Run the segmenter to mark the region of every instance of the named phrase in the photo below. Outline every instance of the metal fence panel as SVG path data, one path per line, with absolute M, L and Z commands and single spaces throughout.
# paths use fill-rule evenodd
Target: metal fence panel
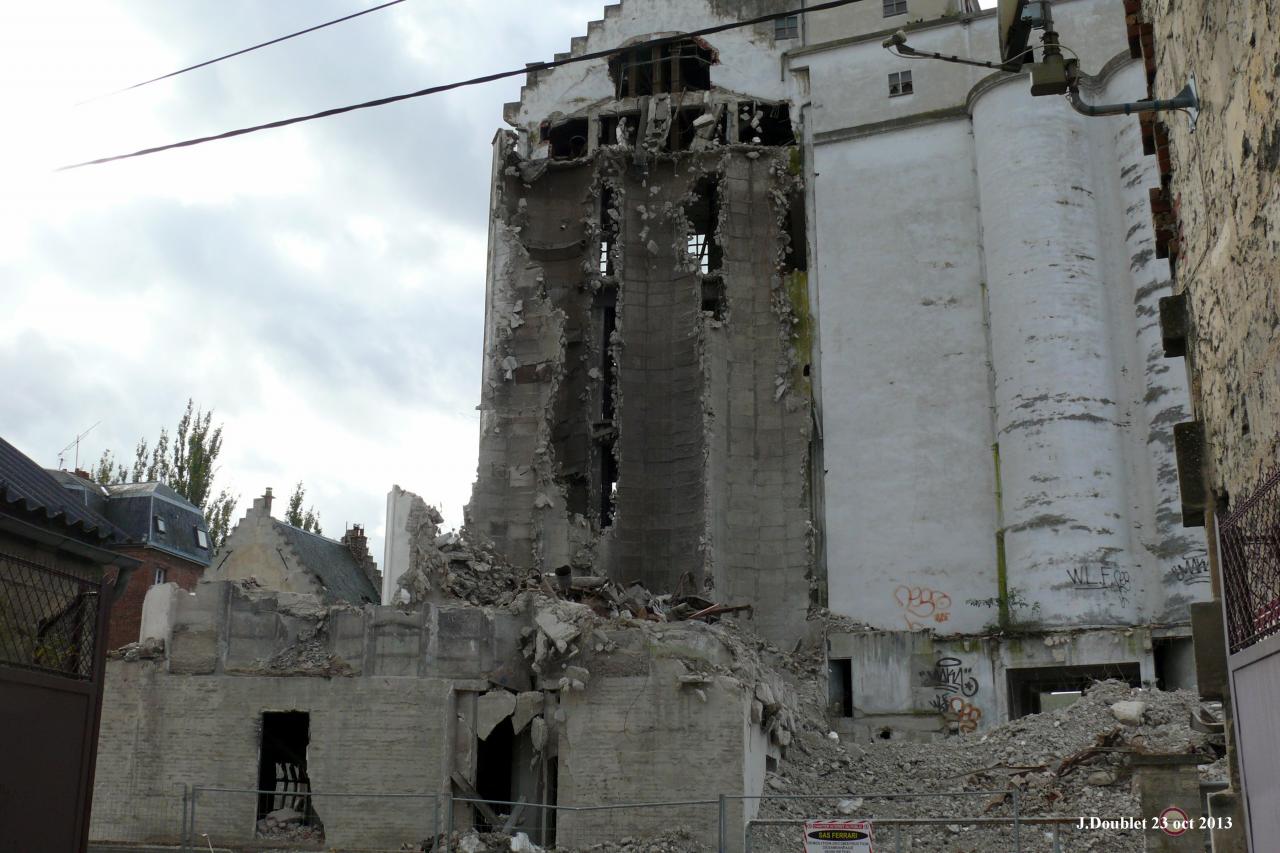
M 1280 467 L 1276 467 L 1254 493 L 1238 504 L 1234 510 L 1219 521 L 1219 532 L 1230 650 L 1237 653 L 1266 637 L 1280 632 Z

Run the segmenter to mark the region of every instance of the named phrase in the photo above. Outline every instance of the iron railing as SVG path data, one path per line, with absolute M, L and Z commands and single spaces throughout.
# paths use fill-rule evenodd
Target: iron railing
M 1218 522 L 1230 651 L 1237 653 L 1280 631 L 1280 467 L 1276 467 L 1255 491 Z
M 79 577 L 6 553 L 0 553 L 0 663 L 81 680 L 91 680 L 94 670 L 101 588 L 98 582 Z

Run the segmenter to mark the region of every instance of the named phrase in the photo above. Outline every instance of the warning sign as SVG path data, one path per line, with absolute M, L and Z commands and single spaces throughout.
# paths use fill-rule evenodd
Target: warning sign
M 835 819 L 807 821 L 804 825 L 804 853 L 874 853 L 872 821 L 866 820 Z

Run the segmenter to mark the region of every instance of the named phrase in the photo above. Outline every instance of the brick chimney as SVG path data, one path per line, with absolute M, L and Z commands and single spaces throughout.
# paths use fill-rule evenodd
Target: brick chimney
M 344 534 L 341 541 L 348 549 L 357 563 L 379 592 L 382 586 L 382 576 L 368 549 L 366 536 L 362 525 L 357 524 L 350 527 Z
M 254 499 L 251 513 L 255 515 L 264 516 L 270 516 L 272 507 L 273 497 L 271 487 L 267 487 L 263 495 Z

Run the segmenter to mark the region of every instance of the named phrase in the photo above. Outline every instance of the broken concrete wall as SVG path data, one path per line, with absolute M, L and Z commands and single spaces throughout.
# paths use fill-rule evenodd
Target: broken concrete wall
M 598 617 L 588 605 L 526 593 L 505 608 L 424 605 L 413 612 L 392 607 L 322 606 L 314 596 L 265 591 L 247 582 L 202 583 L 195 592 L 153 596 L 150 624 L 169 641 L 130 652 L 107 668 L 93 839 L 176 841 L 183 785 L 255 789 L 265 712 L 304 712 L 309 716 L 306 768 L 312 792 L 372 795 L 350 798 L 317 796 L 315 803 L 328 847 L 394 847 L 419 843 L 431 833 L 432 804 L 375 795 L 450 792 L 466 798 L 495 781 L 510 794 L 485 798 L 576 804 L 704 799 L 709 781 L 731 794 L 759 794 L 767 756 L 780 757 L 796 729 L 794 696 L 731 629 L 697 622 L 655 623 Z M 196 828 L 219 843 L 251 843 L 255 836 L 256 796 L 209 791 L 199 799 Z M 656 833 L 686 819 L 700 832 L 716 825 L 714 807 L 708 814 L 646 808 L 627 818 L 630 833 Z M 530 809 L 512 825 L 540 838 L 545 813 Z M 454 812 L 460 829 L 490 817 L 460 802 Z M 620 756 L 628 771 L 591 785 L 593 767 L 615 766 Z M 483 745 L 510 719 L 509 752 Z M 713 776 L 678 773 L 678 760 L 716 769 Z
M 559 712 L 559 786 L 561 802 L 634 803 L 667 801 L 691 779 L 702 793 L 693 797 L 708 804 L 675 808 L 562 813 L 559 819 L 559 844 L 584 847 L 596 839 L 651 834 L 664 827 L 679 825 L 692 829 L 701 849 L 713 849 L 718 833 L 716 797 L 724 791 L 760 792 L 769 755 L 776 758 L 790 741 L 795 722 L 784 709 L 781 682 L 756 681 L 754 673 L 737 665 L 738 657 L 712 630 L 695 622 L 633 630 L 598 631 L 609 650 L 601 654 L 588 646 L 576 663 L 591 674 L 581 689 L 562 691 Z M 756 813 L 758 801 L 730 801 L 729 827 L 739 827 Z M 729 850 L 739 850 L 741 838 L 731 833 Z
M 516 565 L 549 571 L 562 566 L 606 575 L 624 584 L 639 581 L 652 590 L 707 594 L 728 601 L 746 598 L 773 602 L 760 629 L 786 637 L 799 631 L 810 597 L 809 398 L 802 372 L 808 342 L 796 330 L 807 321 L 807 305 L 793 305 L 779 267 L 787 245 L 786 213 L 798 181 L 789 171 L 790 149 L 735 149 L 657 157 L 642 166 L 631 151 L 605 149 L 580 160 L 539 164 L 516 157 L 511 137 L 499 137 L 496 183 L 479 471 L 467 519 Z M 714 268 L 689 254 L 696 229 L 715 255 Z M 690 223 L 690 209 L 713 204 L 716 221 Z M 727 486 L 714 496 L 705 491 L 707 481 Z
M 967 735 L 1001 725 L 1012 717 L 1008 677 L 1010 671 L 1072 667 L 1116 668 L 1108 674 L 1117 678 L 1121 665 L 1133 668 L 1142 684 L 1156 683 L 1154 646 L 1159 640 L 1148 627 L 1119 630 L 1069 631 L 1012 636 L 934 636 L 926 632 L 832 631 L 827 638 L 827 661 L 848 661 L 851 676 L 852 716 L 839 712 L 838 701 L 833 702 L 833 724 L 837 731 L 864 742 L 904 739 L 929 740 L 948 735 Z
M 312 789 L 323 792 L 432 793 L 445 789 L 445 745 L 450 682 L 443 679 L 391 677 L 346 678 L 182 676 L 164 672 L 163 662 L 110 662 L 107 667 L 91 838 L 96 840 L 133 839 L 172 843 L 179 840 L 182 784 L 253 790 L 257 787 L 260 732 L 263 711 L 307 711 L 311 715 L 307 767 Z M 326 828 L 326 845 L 340 848 L 397 847 L 430 836 L 433 809 L 429 800 L 317 797 L 314 806 Z M 195 831 L 208 834 L 214 846 L 253 841 L 257 802 L 255 795 L 206 793 L 197 802 Z

